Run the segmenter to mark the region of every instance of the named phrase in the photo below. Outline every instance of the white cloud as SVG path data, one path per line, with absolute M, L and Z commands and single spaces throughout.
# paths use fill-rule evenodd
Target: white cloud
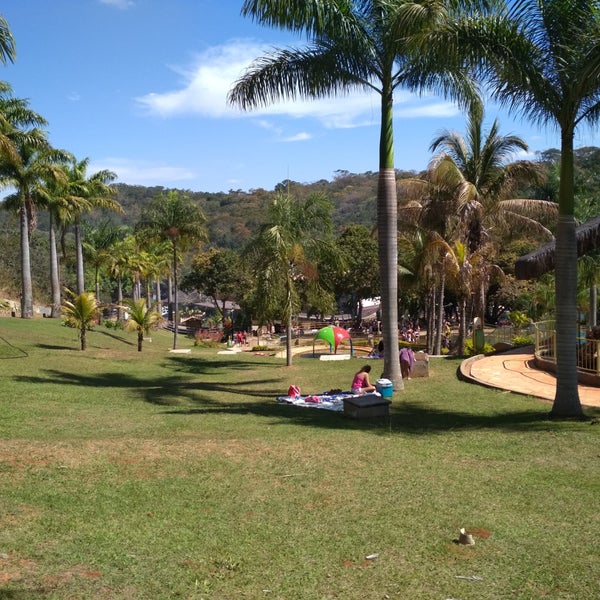
M 175 184 L 192 180 L 196 178 L 197 174 L 187 168 L 157 163 L 150 163 L 146 161 L 138 161 L 122 158 L 111 157 L 95 161 L 90 164 L 89 169 L 91 173 L 106 169 L 112 171 L 117 174 L 117 182 L 125 182 L 132 185 L 147 185 L 145 186 Z
M 306 132 L 301 132 L 299 133 L 285 138 L 281 141 L 287 142 L 291 142 L 304 141 L 311 139 L 312 139 L 312 135 Z
M 171 91 L 150 93 L 135 100 L 150 115 L 166 118 L 194 115 L 212 118 L 272 117 L 283 116 L 295 119 L 310 118 L 317 120 L 327 129 L 348 128 L 378 124 L 380 117 L 380 99 L 376 93 L 358 92 L 338 97 L 315 100 L 289 100 L 244 112 L 227 104 L 227 94 L 253 60 L 269 51 L 267 47 L 246 41 L 232 41 L 224 45 L 210 48 L 195 57 L 193 64 L 185 69 L 172 68 L 182 76 L 181 88 Z M 401 118 L 452 116 L 458 112 L 453 104 L 424 96 L 418 97 L 409 93 L 398 93 L 396 99 L 396 115 Z M 269 122 L 257 121 L 259 125 L 265 127 Z
M 134 0 L 99 0 L 100 3 L 106 5 L 115 7 L 119 9 L 126 9 L 134 6 Z

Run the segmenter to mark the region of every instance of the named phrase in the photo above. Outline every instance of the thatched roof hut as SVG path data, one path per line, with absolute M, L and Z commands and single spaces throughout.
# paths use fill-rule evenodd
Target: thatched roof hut
M 529 279 L 536 278 L 554 269 L 555 267 L 555 242 L 553 241 L 546 244 L 540 248 L 526 255 L 519 258 L 515 261 L 515 276 L 519 279 Z M 576 228 L 577 254 L 579 257 L 599 248 L 600 248 L 600 215 Z

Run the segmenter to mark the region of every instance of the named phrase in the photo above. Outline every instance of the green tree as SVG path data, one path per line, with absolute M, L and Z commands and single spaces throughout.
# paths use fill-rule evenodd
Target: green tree
M 128 311 L 129 317 L 126 326 L 127 331 L 137 331 L 137 348 L 140 353 L 142 351 L 144 336 L 148 336 L 149 332 L 159 323 L 162 317 L 154 308 L 147 305 L 145 299 L 141 298 L 136 300 L 126 300 L 124 308 Z
M 86 174 L 90 159 L 86 158 L 80 161 L 73 159 L 62 166 L 67 178 L 67 182 L 61 192 L 63 197 L 68 201 L 70 208 L 69 214 L 75 232 L 77 288 L 78 293 L 83 293 L 85 286 L 82 227 L 81 220 L 83 215 L 97 209 L 105 209 L 120 213 L 124 212 L 118 202 L 111 197 L 116 192 L 109 184 L 116 179 L 116 174 L 108 170 L 102 170 L 90 175 Z
M 378 244 L 370 229 L 364 225 L 351 225 L 346 227 L 339 237 L 337 243 L 342 263 L 342 269 L 332 273 L 331 277 L 336 283 L 335 287 L 338 294 L 347 294 L 351 299 L 352 305 L 350 313 L 356 316 L 356 320 L 360 323 L 362 319 L 363 300 L 379 296 Z
M 36 224 L 36 202 L 40 197 L 40 190 L 48 182 L 58 180 L 61 175 L 57 163 L 65 158 L 65 153 L 52 148 L 45 133 L 41 128 L 47 123 L 40 115 L 30 109 L 27 100 L 13 98 L 9 85 L 0 83 L 0 187 L 16 190 L 5 198 L 4 208 L 19 213 L 21 242 L 21 318 L 33 318 L 33 293 L 31 273 L 30 238 Z
M 600 114 L 600 45 L 597 38 L 600 25 L 600 9 L 597 0 L 517 0 L 504 12 L 493 18 L 477 20 L 468 26 L 452 28 L 445 40 L 450 43 L 457 39 L 484 53 L 482 74 L 488 82 L 495 97 L 511 110 L 521 113 L 535 122 L 556 126 L 560 132 L 561 146 L 558 226 L 556 240 L 556 325 L 557 347 L 557 385 L 551 418 L 581 418 L 583 414 L 579 397 L 576 348 L 577 324 L 577 253 L 574 211 L 574 137 L 577 126 L 585 122 L 596 123 Z
M 421 51 L 421 42 L 446 19 L 453 21 L 473 7 L 470 3 L 445 4 L 433 2 L 422 5 L 408 0 L 313 0 L 307 3 L 291 0 L 246 0 L 241 12 L 262 24 L 306 32 L 310 42 L 307 48 L 274 50 L 269 55 L 257 60 L 235 85 L 229 96 L 229 101 L 245 110 L 284 98 L 317 98 L 346 93 L 353 89 L 375 91 L 381 98 L 381 118 L 377 204 L 380 279 L 385 347 L 398 348 L 398 312 L 397 197 L 393 145 L 393 95 L 398 88 L 433 89 L 455 95 L 470 95 L 472 88 L 468 74 L 456 60 L 455 68 L 447 61 L 432 62 L 427 52 Z M 385 352 L 384 373 L 400 390 L 402 383 L 398 352 Z
M 111 220 L 105 220 L 96 227 L 84 226 L 84 237 L 82 242 L 83 248 L 83 256 L 94 270 L 94 279 L 96 298 L 100 303 L 100 277 L 101 271 L 110 265 L 112 250 L 116 243 L 124 238 L 125 229 L 115 225 Z
M 4 65 L 8 61 L 13 62 L 16 58 L 16 48 L 14 39 L 8 23 L 4 17 L 0 16 L 0 60 Z
M 123 294 L 123 278 L 131 273 L 131 266 L 130 259 L 136 250 L 136 241 L 134 236 L 131 234 L 114 244 L 111 250 L 108 268 L 110 275 L 116 279 L 117 285 L 117 321 L 121 322 L 122 316 Z
M 494 121 L 488 133 L 483 130 L 484 112 L 481 102 L 473 102 L 469 109 L 465 136 L 453 131 L 444 130 L 431 142 L 430 150 L 437 153 L 430 163 L 429 172 L 440 171 L 457 193 L 457 210 L 463 229 L 463 235 L 470 251 L 474 251 L 491 238 L 492 232 L 498 241 L 500 234 L 517 229 L 553 239 L 553 235 L 539 220 L 550 221 L 556 217 L 558 207 L 556 203 L 535 199 L 515 199 L 513 193 L 520 187 L 539 182 L 542 174 L 539 163 L 525 160 L 511 161 L 518 151 L 528 151 L 528 146 L 522 138 L 512 135 L 500 135 L 498 119 Z M 465 195 L 461 192 L 470 184 L 473 192 Z
M 174 284 L 174 330 L 173 349 L 177 349 L 177 338 L 179 323 L 178 288 L 179 252 L 187 251 L 192 244 L 204 241 L 206 237 L 205 223 L 206 219 L 196 203 L 188 196 L 182 192 L 172 190 L 156 196 L 142 213 L 141 219 L 136 228 L 137 236 L 148 241 L 160 241 L 167 240 L 171 243 L 172 259 L 172 273 Z
M 98 316 L 98 303 L 92 291 L 77 295 L 73 295 L 73 301 L 65 301 L 63 305 L 63 314 L 68 324 L 78 329 L 81 346 L 81 350 L 85 352 L 87 345 L 86 333 L 95 323 Z
M 182 282 L 182 288 L 187 289 L 193 289 L 203 293 L 212 299 L 215 305 L 220 310 L 223 320 L 226 315 L 226 302 L 240 302 L 245 289 L 250 285 L 244 271 L 239 253 L 228 249 L 211 249 L 206 252 L 198 253 L 194 260 L 191 269 Z
M 256 280 L 255 299 L 254 308 L 260 316 L 269 316 L 278 315 L 286 327 L 286 363 L 289 367 L 292 363 L 292 346 L 291 342 L 292 316 L 300 309 L 299 286 L 303 281 L 316 288 L 316 293 L 323 287 L 318 277 L 318 264 L 323 257 L 335 255 L 335 251 L 331 239 L 332 232 L 331 205 L 328 200 L 321 195 L 311 195 L 304 201 L 295 200 L 287 194 L 279 192 L 269 207 L 266 222 L 251 240 L 245 250 L 245 255 Z

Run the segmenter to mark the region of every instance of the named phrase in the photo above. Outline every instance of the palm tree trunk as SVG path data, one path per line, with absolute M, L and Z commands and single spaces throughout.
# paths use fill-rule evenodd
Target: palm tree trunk
M 459 316 L 459 325 L 458 332 L 457 347 L 455 352 L 457 356 L 463 356 L 465 352 L 465 345 L 467 329 L 467 299 L 465 298 L 460 299 L 459 308 L 460 313 Z
M 85 351 L 87 347 L 86 330 L 86 325 L 82 325 L 80 331 L 80 335 L 81 351 Z
M 161 288 L 160 277 L 157 277 L 155 281 L 155 288 L 157 308 L 158 312 L 162 315 L 162 307 Z
M 169 274 L 167 284 L 168 309 L 168 320 L 171 321 L 173 320 L 173 289 L 172 276 L 173 275 Z
M 427 296 L 427 316 L 426 314 L 427 322 L 427 354 L 434 354 L 434 342 L 435 320 L 435 313 L 436 299 L 435 286 L 432 286 Z
M 138 352 L 142 352 L 143 339 L 144 335 L 143 331 L 138 331 L 138 335 L 137 338 L 138 344 L 137 346 Z
M 589 315 L 589 323 L 590 327 L 595 327 L 597 324 L 597 287 L 595 284 L 591 284 L 589 292 L 590 292 L 590 297 L 589 304 L 590 302 Z
M 83 294 L 85 290 L 83 257 L 82 236 L 80 224 L 78 220 L 75 224 L 76 261 L 76 277 L 77 293 L 78 295 Z
M 117 276 L 117 322 L 121 322 L 122 318 L 122 312 L 121 307 L 123 303 L 123 295 L 122 276 L 120 271 Z
M 562 215 L 559 218 L 556 241 L 556 276 L 555 280 L 556 300 L 556 368 L 557 384 L 555 397 L 550 417 L 563 418 L 581 417 L 583 415 L 578 393 L 578 377 L 576 348 L 577 344 L 577 306 L 576 299 L 577 271 L 576 267 L 577 257 L 575 231 L 576 227 L 574 217 Z
M 56 318 L 60 316 L 61 297 L 58 256 L 56 241 L 56 236 L 52 210 L 49 213 L 49 229 L 50 263 L 51 302 L 51 318 Z
M 583 414 L 578 393 L 577 343 L 577 261 L 576 226 L 574 216 L 574 179 L 573 134 L 563 131 L 561 137 L 561 172 L 559 192 L 559 215 L 556 242 L 555 292 L 556 296 L 556 372 L 557 380 L 556 393 L 550 416 L 554 418 L 581 418 Z
M 286 366 L 292 366 L 292 302 L 292 283 L 288 278 L 286 286 L 286 313 L 285 317 L 286 325 Z
M 174 298 L 174 328 L 173 349 L 177 349 L 177 344 L 179 321 L 178 291 L 177 261 L 177 245 L 175 239 L 172 240 L 173 254 L 173 276 Z
M 24 204 L 20 209 L 21 249 L 21 318 L 29 319 L 33 318 L 33 295 L 31 273 L 29 237 L 29 224 L 27 212 Z
M 99 268 L 97 265 L 95 268 L 95 288 L 96 298 L 99 303 L 100 303 L 100 289 L 99 272 Z
M 380 277 L 381 283 L 381 304 L 384 344 L 385 348 L 383 376 L 392 381 L 394 389 L 403 389 L 404 386 L 399 363 L 398 327 L 398 264 L 397 241 L 397 193 L 394 163 L 393 132 L 393 90 L 390 78 L 383 83 L 382 104 L 382 118 L 380 135 L 378 188 L 377 195 L 377 215 Z
M 439 355 L 441 354 L 441 345 L 443 328 L 445 285 L 445 271 L 443 263 L 441 266 L 440 290 L 439 297 L 439 303 L 437 319 L 437 326 L 435 340 L 434 354 Z

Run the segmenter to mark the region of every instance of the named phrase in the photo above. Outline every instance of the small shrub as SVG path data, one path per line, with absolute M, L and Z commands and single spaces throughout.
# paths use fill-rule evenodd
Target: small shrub
M 213 340 L 196 337 L 194 342 L 194 346 L 200 348 L 217 348 L 221 347 L 221 343 Z
M 465 340 L 465 356 L 473 356 L 477 354 L 474 348 L 473 341 L 471 340 Z M 489 344 L 485 342 L 483 350 L 483 354 L 491 354 L 496 350 Z
M 528 336 L 515 336 L 512 341 L 513 346 L 525 346 L 532 345 L 534 342 L 532 337 Z
M 269 347 L 265 345 L 256 345 L 252 347 L 252 351 L 255 352 L 261 352 L 268 351 L 269 349 Z

